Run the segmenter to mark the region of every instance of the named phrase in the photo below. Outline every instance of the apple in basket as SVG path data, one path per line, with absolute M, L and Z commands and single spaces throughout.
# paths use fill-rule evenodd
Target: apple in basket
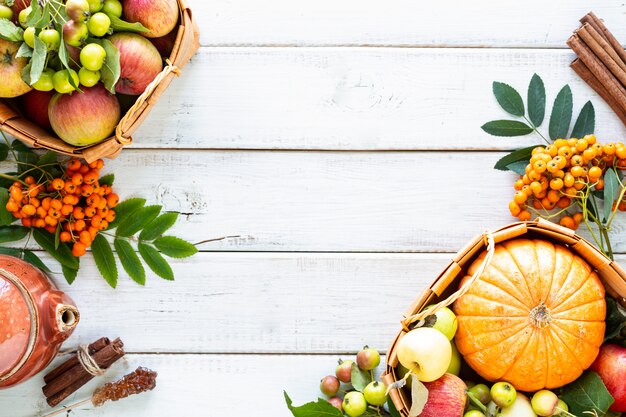
M 591 365 L 590 369 L 598 373 L 605 384 L 609 392 L 616 399 L 610 408 L 611 411 L 622 412 L 626 412 L 626 347 L 622 347 L 615 344 L 606 344 L 601 347 L 600 352 L 594 363 Z
M 41 91 L 33 90 L 21 97 L 22 108 L 26 117 L 33 122 L 44 129 L 50 130 L 51 126 L 48 113 L 48 107 L 51 100 L 55 93 L 54 91 Z
M 51 100 L 48 111 L 51 125 L 53 129 L 62 140 L 74 146 L 85 146 L 93 144 L 105 139 L 111 135 L 121 118 L 120 106 L 116 97 L 108 92 L 101 83 L 93 87 L 87 88 L 83 87 L 82 92 L 75 92 L 71 94 L 56 94 Z
M 135 34 L 122 32 L 110 36 L 109 39 L 120 52 L 120 67 L 121 71 L 120 78 L 116 86 L 116 92 L 121 94 L 136 95 L 142 94 L 148 85 L 153 81 L 163 68 L 163 64 L 161 56 L 157 49 L 149 40 L 142 36 Z
M 424 383 L 428 391 L 428 398 L 423 410 L 420 414 L 420 417 L 455 417 L 462 416 L 466 405 L 467 397 L 466 393 L 467 387 L 465 383 L 457 376 L 450 374 L 444 374 L 442 377 L 432 382 L 428 382 Z
M 20 47 L 20 43 L 11 42 L 0 38 L 0 98 L 13 98 L 24 94 L 31 90 L 31 87 L 22 80 L 21 75 L 23 69 L 27 64 L 28 58 L 16 58 L 17 51 Z
M 15 0 L 11 8 L 13 11 L 13 15 L 12 19 L 15 23 L 16 22 L 18 21 L 19 13 L 27 7 L 30 6 L 31 0 Z
M 125 19 L 130 22 L 139 22 L 150 31 L 142 34 L 149 38 L 157 38 L 165 35 L 169 33 L 175 28 L 178 21 L 179 13 L 178 4 L 176 0 L 122 0 L 122 7 Z
M 411 371 L 421 381 L 426 382 L 430 382 L 438 379 L 444 375 L 450 365 L 452 357 L 452 349 L 451 344 L 447 337 L 438 330 L 431 327 L 420 327 L 409 332 L 402 337 L 398 343 L 397 350 L 397 356 L 400 364 Z

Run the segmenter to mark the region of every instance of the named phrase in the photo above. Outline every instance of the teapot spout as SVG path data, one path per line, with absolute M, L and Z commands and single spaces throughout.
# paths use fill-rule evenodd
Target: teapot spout
M 75 306 L 68 304 L 59 304 L 56 308 L 55 322 L 57 329 L 57 333 L 56 337 L 60 342 L 65 340 L 69 337 L 80 320 L 80 314 L 78 310 Z

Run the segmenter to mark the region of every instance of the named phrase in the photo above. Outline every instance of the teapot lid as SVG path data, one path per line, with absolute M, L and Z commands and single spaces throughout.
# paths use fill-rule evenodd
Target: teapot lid
M 34 323 L 36 313 L 31 295 L 23 285 L 16 277 L 4 270 L 0 270 L 0 381 L 8 378 L 20 369 L 32 352 L 36 327 Z

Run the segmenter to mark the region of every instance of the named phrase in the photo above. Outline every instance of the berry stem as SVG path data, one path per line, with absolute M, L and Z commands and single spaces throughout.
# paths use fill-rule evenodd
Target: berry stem
M 552 143 L 546 139 L 532 122 L 524 115 L 524 119 L 529 123 L 535 133 L 537 133 L 543 140 L 545 142 L 549 145 Z
M 27 187 L 29 185 L 17 177 L 1 173 L 0 174 L 0 178 L 4 178 L 15 182 L 18 182 Z

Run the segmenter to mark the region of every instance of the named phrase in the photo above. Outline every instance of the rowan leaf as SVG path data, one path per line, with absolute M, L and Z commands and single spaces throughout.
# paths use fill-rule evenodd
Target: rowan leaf
M 91 249 L 97 267 L 100 273 L 107 282 L 112 288 L 116 288 L 118 279 L 118 272 L 114 254 L 110 244 L 104 236 L 98 233 L 93 241 Z
M 164 254 L 173 258 L 186 258 L 195 255 L 199 250 L 192 244 L 182 239 L 171 236 L 164 236 L 157 239 L 153 242 L 157 249 Z
M 158 205 L 149 206 L 143 207 L 137 210 L 120 222 L 116 231 L 116 236 L 124 237 L 128 237 L 133 235 L 141 230 L 145 227 L 157 217 L 161 211 L 162 206 Z
M 549 127 L 549 135 L 552 140 L 555 140 L 561 138 L 567 138 L 571 121 L 573 109 L 573 102 L 572 93 L 569 85 L 565 85 L 560 91 L 555 99 L 550 118 Z
M 507 84 L 500 82 L 494 81 L 492 87 L 493 92 L 498 102 L 503 109 L 512 115 L 520 117 L 524 116 L 525 110 L 523 101 L 521 96 L 514 88 Z
M 179 214 L 174 212 L 169 212 L 161 215 L 148 224 L 142 231 L 139 236 L 140 240 L 151 241 L 159 237 L 173 226 L 177 220 Z
M 153 247 L 149 245 L 142 243 L 138 243 L 138 249 L 141 256 L 149 267 L 155 274 L 164 279 L 169 280 L 174 280 L 174 275 L 172 270 L 170 266 L 164 257 Z
M 572 138 L 583 138 L 585 135 L 594 133 L 595 129 L 595 111 L 593 105 L 591 101 L 587 101 L 581 110 L 577 119 L 574 125 L 571 135 Z
M 545 116 L 546 100 L 546 93 L 543 81 L 538 74 L 534 74 L 530 82 L 528 90 L 528 113 L 530 121 L 537 127 L 542 124 Z
M 510 120 L 495 120 L 486 123 L 481 127 L 485 132 L 494 136 L 508 137 L 521 136 L 531 133 L 533 129 L 525 123 L 520 121 Z
M 60 243 L 58 247 L 55 250 L 54 236 L 46 231 L 43 231 L 39 229 L 33 229 L 33 236 L 36 242 L 47 252 L 62 265 L 72 270 L 79 270 L 79 260 L 73 255 L 71 250 L 66 243 Z
M 121 239 L 114 239 L 114 245 L 115 249 L 122 265 L 127 274 L 136 282 L 141 285 L 145 285 L 146 281 L 146 277 L 145 270 L 138 255 L 137 254 L 130 243 Z

